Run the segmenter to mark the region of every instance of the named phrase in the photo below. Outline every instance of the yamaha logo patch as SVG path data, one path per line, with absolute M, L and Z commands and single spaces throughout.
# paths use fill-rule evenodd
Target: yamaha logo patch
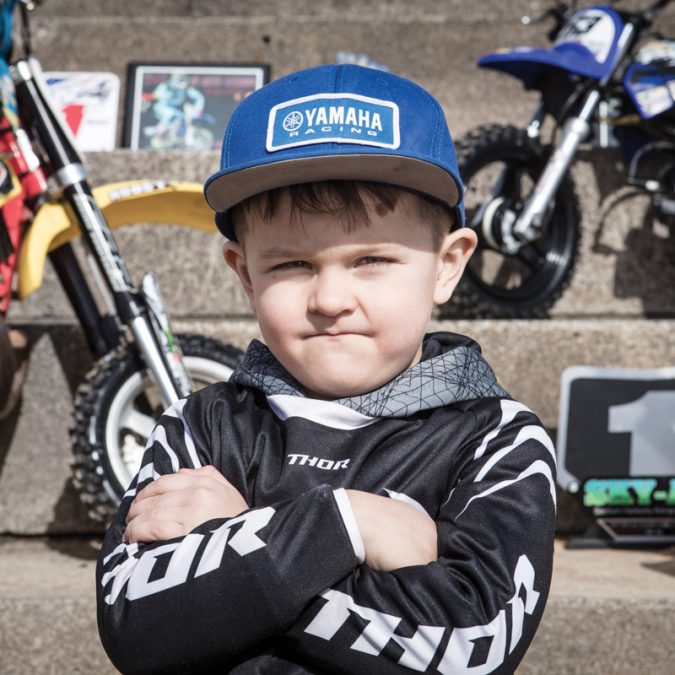
M 392 102 L 348 94 L 320 94 L 288 101 L 274 106 L 270 112 L 267 133 L 266 149 L 271 152 L 287 148 L 327 142 L 366 145 L 394 149 L 400 146 L 399 111 L 398 106 Z

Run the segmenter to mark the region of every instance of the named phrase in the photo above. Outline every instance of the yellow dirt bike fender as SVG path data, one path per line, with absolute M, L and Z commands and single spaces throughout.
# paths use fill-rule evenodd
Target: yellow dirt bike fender
M 213 213 L 205 203 L 202 185 L 194 183 L 134 180 L 99 186 L 93 189 L 93 194 L 111 229 L 141 223 L 163 223 L 180 225 L 206 231 L 216 232 Z M 81 236 L 81 231 L 62 202 L 45 204 L 39 211 L 23 240 L 18 263 L 18 295 L 21 300 L 42 286 L 45 262 L 48 253 L 74 238 Z

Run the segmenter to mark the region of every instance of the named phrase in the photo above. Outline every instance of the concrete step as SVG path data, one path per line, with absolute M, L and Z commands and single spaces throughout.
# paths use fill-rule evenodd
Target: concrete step
M 670 675 L 673 671 L 672 631 L 675 626 L 672 610 L 675 606 L 675 549 L 657 550 L 612 550 L 608 549 L 582 550 L 565 548 L 564 541 L 558 541 L 556 549 L 552 586 L 548 604 L 539 630 L 518 671 L 519 675 L 579 674 L 597 673 L 623 675 L 639 671 Z
M 55 539 L 0 539 L 0 671 L 5 675 L 26 675 L 37 673 L 56 675 L 76 673 L 80 675 L 97 674 L 104 675 L 118 672 L 110 663 L 99 642 L 96 624 L 95 593 L 95 559 L 101 543 L 97 540 Z
M 90 522 L 71 483 L 69 466 L 72 455 L 68 436 L 74 392 L 90 365 L 82 338 L 74 324 L 31 323 L 21 325 L 27 332 L 30 349 L 30 366 L 21 406 L 0 425 L 0 533 L 21 534 L 70 534 L 100 532 L 100 527 Z M 592 364 L 599 366 L 655 368 L 675 363 L 675 321 L 671 320 L 631 320 L 482 321 L 435 322 L 431 328 L 468 334 L 480 342 L 499 379 L 513 397 L 524 402 L 538 414 L 554 439 L 558 416 L 560 374 L 569 365 Z M 211 335 L 241 347 L 258 335 L 257 325 L 252 319 L 210 320 L 181 320 L 176 323 L 176 330 Z M 562 498 L 559 514 L 559 532 L 582 529 L 585 523 L 572 504 Z
M 518 675 L 586 675 L 593 672 L 608 675 L 626 675 L 636 672 L 668 675 L 672 673 L 672 637 L 675 631 L 675 549 L 655 550 L 569 550 L 561 539 L 556 545 L 553 582 L 548 603 L 539 631 L 518 671 Z M 92 538 L 0 538 L 0 671 L 5 675 L 80 673 L 104 674 L 117 672 L 107 660 L 98 640 L 95 610 L 95 560 L 100 541 Z

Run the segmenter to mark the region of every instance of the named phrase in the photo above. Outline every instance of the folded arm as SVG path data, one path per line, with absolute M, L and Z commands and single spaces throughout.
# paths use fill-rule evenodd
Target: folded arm
M 348 575 L 360 564 L 332 489 L 323 485 L 295 498 L 261 508 L 249 509 L 242 496 L 246 489 L 215 478 L 214 470 L 199 467 L 208 458 L 198 454 L 188 436 L 179 410 L 171 410 L 162 418 L 145 454 L 142 470 L 126 495 L 117 516 L 107 534 L 97 568 L 98 620 L 102 642 L 113 663 L 124 673 L 136 673 L 207 668 L 223 664 L 257 644 L 284 633 L 295 622 L 310 601 L 329 586 Z M 206 508 L 195 516 L 197 520 L 211 516 L 212 490 L 225 494 L 223 514 L 198 525 L 186 518 L 185 499 L 191 500 L 185 482 L 206 481 Z
M 412 671 L 450 673 L 466 672 L 513 673 L 532 639 L 542 616 L 551 577 L 555 514 L 554 462 L 552 445 L 534 416 L 524 407 L 507 423 L 514 402 L 504 402 L 504 415 L 490 438 L 489 425 L 466 449 L 448 498 L 435 516 L 438 552 L 437 559 L 430 563 L 391 569 L 362 566 L 320 594 L 287 633 L 287 645 L 319 668 L 345 673 L 362 672 L 394 673 Z

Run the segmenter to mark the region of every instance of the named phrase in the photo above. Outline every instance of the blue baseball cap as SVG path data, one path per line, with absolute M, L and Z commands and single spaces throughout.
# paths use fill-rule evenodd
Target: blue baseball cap
M 236 239 L 228 210 L 241 201 L 268 190 L 308 182 L 332 180 L 355 180 L 380 182 L 417 192 L 444 203 L 454 210 L 459 225 L 464 225 L 463 191 L 454 148 L 442 108 L 429 93 L 411 81 L 384 71 L 351 65 L 327 65 L 297 72 L 275 81 L 254 92 L 240 103 L 232 115 L 224 136 L 220 170 L 206 181 L 204 190 L 207 203 L 215 210 L 218 229 L 228 238 Z

